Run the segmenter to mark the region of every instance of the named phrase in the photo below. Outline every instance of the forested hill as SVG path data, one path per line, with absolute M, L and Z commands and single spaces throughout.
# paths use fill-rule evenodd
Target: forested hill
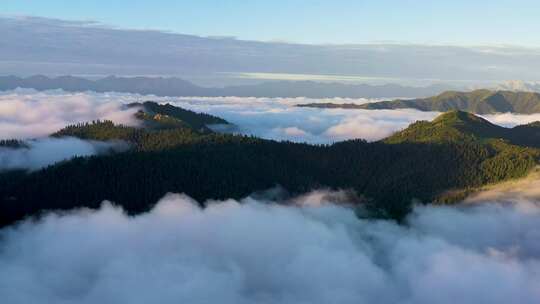
M 452 110 L 458 110 L 465 111 L 477 114 L 489 114 L 509 112 L 523 114 L 527 114 L 540 113 L 540 94 L 531 92 L 494 91 L 487 90 L 477 90 L 470 92 L 466 92 L 448 91 L 434 97 L 417 99 L 384 101 L 364 104 L 359 105 L 355 104 L 337 104 L 333 103 L 315 104 L 300 104 L 301 107 L 336 108 L 357 109 L 395 109 L 410 108 L 425 111 L 433 111 L 444 112 Z
M 207 126 L 211 125 L 230 124 L 230 123 L 223 119 L 215 116 L 204 113 L 198 113 L 180 108 L 181 107 L 176 107 L 170 104 L 160 104 L 155 102 L 147 101 L 143 103 L 133 103 L 128 105 L 128 107 L 136 107 L 141 108 L 143 112 L 149 115 L 149 117 L 138 117 L 147 120 L 163 120 L 165 118 L 177 120 L 183 123 L 187 126 L 195 130 L 208 131 Z
M 252 137 L 202 132 L 180 125 L 168 128 L 135 128 L 115 125 L 110 122 L 97 122 L 70 127 L 58 132 L 56 136 L 68 135 L 94 139 L 120 139 L 131 141 L 137 148 L 122 153 L 73 159 L 32 173 L 13 171 L 0 174 L 0 225 L 6 225 L 30 215 L 35 215 L 45 210 L 66 210 L 78 207 L 97 208 L 103 200 L 113 201 L 132 214 L 146 211 L 168 192 L 185 193 L 202 202 L 208 199 L 242 198 L 254 192 L 280 185 L 294 194 L 321 188 L 349 189 L 357 193 L 356 202 L 365 206 L 375 215 L 400 219 L 407 213 L 413 201 L 429 202 L 453 202 L 472 189 L 491 183 L 524 176 L 537 165 L 540 155 L 537 137 L 530 137 L 530 143 L 520 142 L 527 134 L 539 134 L 540 124 L 532 124 L 507 131 L 471 114 L 455 111 L 443 115 L 431 122 L 419 122 L 383 141 L 370 143 L 360 140 L 352 140 L 330 145 L 313 145 L 265 140 Z
M 161 104 L 151 101 L 147 101 L 143 103 L 132 103 L 127 106 L 130 107 L 140 107 L 146 112 L 150 114 L 157 114 L 166 115 L 183 121 L 192 127 L 198 129 L 207 125 L 218 124 L 230 124 L 225 120 L 215 116 L 204 113 L 198 113 L 168 104 Z
M 414 142 L 419 143 L 472 142 L 495 140 L 504 141 L 509 144 L 528 147 L 540 148 L 540 123 L 536 122 L 511 128 L 506 128 L 493 124 L 486 120 L 473 114 L 466 112 L 454 110 L 441 115 L 432 121 L 419 121 L 412 124 L 406 129 L 395 134 L 384 140 L 387 143 L 395 143 Z
M 219 124 L 231 124 L 224 119 L 204 113 L 198 113 L 180 108 L 169 104 L 159 104 L 155 102 L 148 101 L 143 103 L 133 103 L 126 106 L 140 109 L 134 116 L 141 121 L 141 127 L 132 127 L 117 125 L 110 121 L 95 121 L 91 123 L 84 123 L 68 126 L 52 134 L 53 137 L 62 137 L 69 136 L 83 139 L 104 141 L 121 140 L 131 143 L 136 151 L 158 151 L 183 145 L 203 142 L 214 141 L 222 135 L 214 133 L 208 126 Z

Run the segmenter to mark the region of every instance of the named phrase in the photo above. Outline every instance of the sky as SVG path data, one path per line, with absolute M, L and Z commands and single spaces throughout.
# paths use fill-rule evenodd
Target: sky
M 5 15 L 16 15 L 37 16 L 70 20 L 90 20 L 121 28 L 154 29 L 203 36 L 233 36 L 244 40 L 278 41 L 318 44 L 350 44 L 387 42 L 400 43 L 462 45 L 512 45 L 540 47 L 540 40 L 535 36 L 540 30 L 537 14 L 540 9 L 540 2 L 536 0 L 501 0 L 479 1 L 457 0 L 450 1 L 390 0 L 367 1 L 363 0 L 275 0 L 271 1 L 209 0 L 186 1 L 160 0 L 147 1 L 125 0 L 102 0 L 84 1 L 58 0 L 3 0 L 0 4 L 0 12 Z

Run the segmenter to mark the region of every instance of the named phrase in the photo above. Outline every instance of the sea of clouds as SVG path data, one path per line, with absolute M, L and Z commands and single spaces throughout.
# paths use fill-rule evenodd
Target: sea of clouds
M 367 110 L 323 109 L 294 107 L 298 104 L 309 103 L 346 103 L 361 104 L 379 100 L 371 99 L 346 99 L 342 98 L 324 99 L 292 98 L 201 97 L 161 97 L 119 93 L 68 93 L 60 90 L 41 92 L 30 90 L 14 90 L 0 93 L 0 139 L 44 137 L 70 124 L 100 119 L 105 119 L 127 125 L 137 125 L 133 115 L 138 110 L 133 108 L 127 109 L 124 104 L 151 100 L 163 103 L 167 102 L 193 111 L 209 113 L 223 118 L 236 125 L 227 131 L 258 136 L 269 139 L 316 143 L 330 143 L 347 139 L 360 138 L 370 141 L 380 140 L 418 120 L 431 120 L 441 113 L 435 112 L 423 112 L 409 109 L 391 110 Z M 506 113 L 483 116 L 494 123 L 508 127 L 540 120 L 540 114 L 524 115 Z
M 417 206 L 402 226 L 390 221 L 359 219 L 353 209 L 347 206 L 343 193 L 316 191 L 285 201 L 254 195 L 239 201 L 208 202 L 209 207 L 203 210 L 189 196 L 168 194 L 150 212 L 136 216 L 129 216 L 108 201 L 98 210 L 74 210 L 62 213 L 49 213 L 37 220 L 28 220 L 0 230 L 0 292 L 3 303 L 318 303 L 536 303 L 540 300 L 540 203 L 539 179 L 535 177 L 518 183 L 491 188 L 469 199 L 458 207 Z M 420 119 L 431 119 L 440 113 L 399 110 L 372 111 L 312 109 L 293 107 L 300 102 L 331 102 L 364 103 L 370 100 L 322 100 L 249 98 L 161 98 L 124 94 L 67 93 L 60 91 L 40 93 L 27 90 L 0 93 L 0 138 L 25 138 L 27 148 L 0 150 L 0 163 L 5 167 L 34 169 L 77 155 L 92 155 L 110 149 L 107 143 L 88 142 L 72 138 L 48 139 L 47 135 L 69 124 L 98 119 L 109 119 L 119 123 L 134 125 L 133 110 L 125 109 L 124 104 L 150 99 L 220 116 L 235 124 L 236 132 L 274 139 L 318 143 L 328 143 L 349 138 L 380 139 Z M 507 127 L 539 119 L 536 115 L 501 114 L 485 117 Z
M 403 226 L 390 221 L 359 219 L 350 207 L 333 204 L 335 194 L 318 191 L 286 202 L 289 206 L 273 201 L 249 197 L 239 201 L 232 200 L 213 202 L 204 210 L 186 195 L 170 194 L 163 198 L 151 212 L 132 217 L 107 202 L 98 210 L 77 210 L 61 214 L 48 214 L 38 221 L 27 221 L 0 231 L 0 292 L 4 303 L 304 303 L 535 303 L 540 300 L 540 209 L 538 201 L 514 199 L 455 207 L 417 207 Z
M 325 99 L 291 98 L 198 97 L 168 97 L 142 96 L 137 94 L 84 92 L 80 93 L 70 93 L 59 90 L 42 92 L 26 89 L 0 92 L 0 139 L 39 139 L 30 142 L 31 149 L 0 149 L 0 170 L 16 168 L 37 169 L 71 157 L 93 155 L 106 150 L 95 147 L 106 146 L 121 150 L 124 145 L 93 142 L 71 139 L 42 139 L 68 125 L 96 120 L 110 120 L 118 124 L 137 126 L 137 121 L 133 115 L 138 109 L 124 106 L 129 103 L 151 100 L 163 103 L 169 103 L 198 112 L 208 113 L 224 118 L 234 126 L 212 126 L 215 130 L 257 136 L 261 138 L 318 144 L 327 144 L 343 140 L 360 138 L 369 141 L 376 141 L 386 137 L 418 120 L 430 120 L 441 114 L 437 112 L 425 112 L 409 109 L 392 110 L 324 109 L 296 107 L 296 105 L 306 103 L 347 103 L 360 104 L 377 101 L 376 99 L 351 99 L 341 98 Z M 524 115 L 507 113 L 483 116 L 494 123 L 507 127 L 540 120 L 540 114 Z

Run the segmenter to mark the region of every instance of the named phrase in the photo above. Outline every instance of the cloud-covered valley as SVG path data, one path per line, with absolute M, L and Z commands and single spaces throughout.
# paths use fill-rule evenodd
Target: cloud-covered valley
M 0 230 L 0 293 L 4 303 L 179 303 L 456 303 L 537 303 L 540 298 L 540 196 L 536 189 L 539 184 L 537 174 L 522 183 L 490 188 L 457 206 L 417 206 L 402 225 L 389 221 L 358 218 L 359 212 L 348 205 L 346 192 L 314 191 L 294 198 L 275 198 L 259 193 L 241 200 L 209 201 L 205 209 L 187 195 L 168 194 L 149 212 L 134 216 L 106 201 L 98 211 L 85 209 L 45 213 L 40 219 L 30 219 Z M 293 105 L 309 102 L 332 102 L 365 103 L 371 100 L 324 100 L 221 97 L 161 98 L 128 94 L 67 93 L 60 91 L 40 92 L 17 90 L 0 95 L 0 138 L 25 138 L 23 148 L 0 148 L 0 168 L 36 169 L 78 155 L 89 155 L 106 152 L 118 144 L 86 141 L 72 138 L 51 138 L 46 136 L 68 124 L 100 119 L 109 119 L 122 124 L 137 125 L 133 119 L 134 109 L 127 110 L 125 103 L 153 100 L 223 117 L 235 125 L 231 131 L 273 139 L 324 144 L 355 137 L 372 141 L 381 139 L 417 120 L 430 120 L 440 113 L 409 110 L 355 110 L 298 108 Z M 537 120 L 537 116 L 501 114 L 485 116 L 493 122 L 509 126 Z
M 441 113 L 435 112 L 423 112 L 409 109 L 395 110 L 359 110 L 303 108 L 295 107 L 296 104 L 329 102 L 358 104 L 376 101 L 368 99 L 350 99 L 264 98 L 218 97 L 167 97 L 145 96 L 134 94 L 110 93 L 68 93 L 61 91 L 36 92 L 32 90 L 17 90 L 1 93 L 0 98 L 0 139 L 44 137 L 70 124 L 95 120 L 111 120 L 118 124 L 137 125 L 133 115 L 137 109 L 127 109 L 124 104 L 152 100 L 164 103 L 168 102 L 178 106 L 198 112 L 203 112 L 219 116 L 234 124 L 233 128 L 225 129 L 227 131 L 258 136 L 262 138 L 314 143 L 330 143 L 342 140 L 360 138 L 370 141 L 374 141 L 384 138 L 418 120 L 431 120 Z M 540 115 L 520 115 L 506 113 L 485 116 L 489 121 L 508 127 L 539 120 Z
M 513 199 L 504 201 L 458 207 L 417 207 L 404 226 L 393 222 L 358 219 L 351 208 L 332 204 L 339 195 L 318 191 L 289 201 L 295 202 L 295 206 L 283 206 L 277 202 L 249 197 L 241 201 L 210 202 L 206 209 L 200 209 L 195 201 L 184 195 L 170 194 L 163 198 L 151 212 L 134 217 L 128 216 L 120 209 L 106 202 L 98 211 L 78 210 L 61 214 L 50 214 L 37 221 L 27 221 L 0 231 L 0 292 L 5 303 L 116 303 L 120 302 L 139 303 L 157 302 L 168 303 L 441 303 L 537 303 L 540 298 L 540 249 L 537 240 L 540 234 L 540 209 L 538 202 Z

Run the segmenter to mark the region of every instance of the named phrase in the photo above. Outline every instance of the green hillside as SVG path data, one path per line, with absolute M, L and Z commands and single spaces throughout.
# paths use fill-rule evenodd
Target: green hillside
M 161 125 L 168 124 L 182 124 L 198 131 L 210 131 L 207 127 L 208 125 L 221 124 L 230 124 L 225 120 L 218 117 L 203 113 L 197 113 L 174 106 L 170 104 L 159 104 L 155 102 L 148 101 L 143 103 L 133 103 L 128 105 L 128 107 L 132 107 L 141 108 L 142 112 L 145 114 L 140 117 L 146 121 L 152 121 L 160 123 Z M 154 126 L 155 124 L 150 123 L 150 126 Z
M 419 142 L 428 143 L 457 142 L 466 142 L 470 143 L 479 142 L 485 143 L 487 142 L 500 141 L 519 146 L 540 148 L 540 122 L 533 123 L 512 128 L 506 128 L 493 124 L 486 120 L 473 114 L 461 111 L 454 110 L 443 114 L 430 122 L 424 121 L 419 121 L 412 124 L 406 129 L 395 134 L 384 140 L 387 143 Z

